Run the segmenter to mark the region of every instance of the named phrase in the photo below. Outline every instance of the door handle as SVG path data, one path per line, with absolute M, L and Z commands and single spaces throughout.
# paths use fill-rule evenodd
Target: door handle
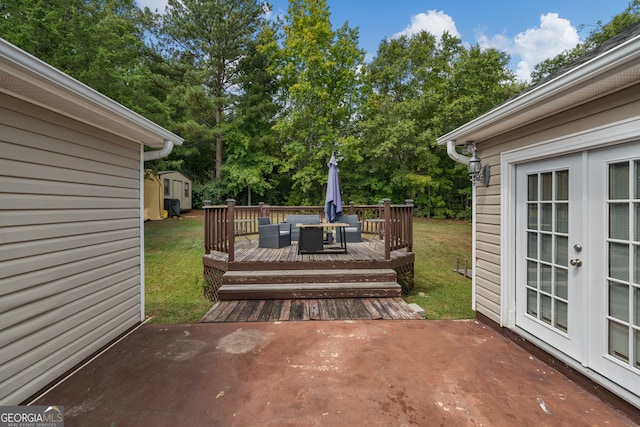
M 583 264 L 582 263 L 581 259 L 572 259 L 569 261 L 572 266 L 579 267 Z

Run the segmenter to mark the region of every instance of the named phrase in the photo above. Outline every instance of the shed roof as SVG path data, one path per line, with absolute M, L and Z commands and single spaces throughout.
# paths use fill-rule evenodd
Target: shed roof
M 479 142 L 601 97 L 637 83 L 640 79 L 640 23 L 629 27 L 617 35 L 587 53 L 572 64 L 525 90 L 515 97 L 460 127 L 438 138 L 437 142 L 442 145 L 455 140 L 456 144 L 464 144 L 468 141 Z
M 127 108 L 15 46 L 0 37 L 0 92 L 50 110 L 95 127 L 145 145 L 152 148 L 162 148 L 168 140 L 175 145 L 181 145 L 184 139 L 180 137 Z

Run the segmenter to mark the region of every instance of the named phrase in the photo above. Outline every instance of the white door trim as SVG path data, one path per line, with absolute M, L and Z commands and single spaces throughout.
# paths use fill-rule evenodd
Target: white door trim
M 548 140 L 523 148 L 502 152 L 500 160 L 501 182 L 501 261 L 501 312 L 500 325 L 511 329 L 515 328 L 515 264 L 513 259 L 515 252 L 515 232 L 516 190 L 514 184 L 516 180 L 516 166 L 521 163 L 536 160 L 604 147 L 630 141 L 638 138 L 640 126 L 640 116 L 634 118 L 621 121 L 558 138 Z
M 500 324 L 520 335 L 594 381 L 602 385 L 626 400 L 640 407 L 640 398 L 603 376 L 584 366 L 542 341 L 520 329 L 516 325 L 516 295 L 515 291 L 516 277 L 515 251 L 516 247 L 516 225 L 515 221 L 516 203 L 516 171 L 518 164 L 530 161 L 582 152 L 584 160 L 589 150 L 611 146 L 636 140 L 640 137 L 640 116 L 581 132 L 543 141 L 537 144 L 501 153 L 500 161 L 501 185 L 501 293 Z M 583 169 L 583 180 L 587 181 L 588 167 Z M 583 224 L 588 224 L 590 219 L 586 217 Z M 589 345 L 585 339 L 585 347 Z

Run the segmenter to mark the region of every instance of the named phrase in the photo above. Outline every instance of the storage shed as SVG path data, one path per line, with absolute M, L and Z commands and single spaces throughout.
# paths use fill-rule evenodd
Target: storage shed
M 192 209 L 192 181 L 177 171 L 163 171 L 158 173 L 158 177 L 161 181 L 164 187 L 164 198 L 167 199 L 179 200 L 180 211 L 188 211 Z
M 518 335 L 566 364 L 570 372 L 579 372 L 640 409 L 640 24 L 636 24 L 592 51 L 575 64 L 437 140 L 447 146 L 451 158 L 467 164 L 471 160 L 457 151 L 456 146 L 474 147 L 483 166 L 489 166 L 486 185 L 481 180 L 473 187 L 473 304 L 479 318 Z
M 103 347 L 144 320 L 144 298 L 143 189 L 144 161 L 167 155 L 175 144 L 182 144 L 182 139 L 5 41 L 0 41 L 0 405 L 20 404 Z M 144 153 L 144 146 L 162 150 Z
M 162 183 L 159 178 L 150 171 L 145 171 L 144 188 L 144 220 L 163 220 L 164 202 L 164 191 Z

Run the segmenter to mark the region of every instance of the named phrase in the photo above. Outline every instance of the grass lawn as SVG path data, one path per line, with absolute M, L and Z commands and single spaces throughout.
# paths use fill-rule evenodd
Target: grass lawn
M 467 259 L 471 264 L 471 223 L 458 221 L 424 220 L 415 220 L 414 225 L 414 250 L 416 257 L 414 269 L 415 279 L 415 294 L 404 299 L 411 303 L 415 303 L 424 308 L 428 319 L 465 319 L 475 317 L 475 313 L 471 308 L 471 280 L 455 272 L 457 257 L 460 257 L 462 267 Z M 425 296 L 418 296 L 421 292 Z
M 174 218 L 161 221 L 150 221 L 145 223 L 145 309 L 147 316 L 153 316 L 152 323 L 182 323 L 197 322 L 212 305 L 203 295 L 204 280 L 202 263 L 204 224 L 203 217 L 187 214 L 181 219 Z M 455 221 L 417 220 L 414 224 L 414 251 L 416 255 L 415 272 L 415 295 L 407 296 L 406 301 L 416 303 L 425 309 L 428 319 L 460 319 L 475 317 L 471 307 L 471 281 L 453 271 L 458 255 L 462 260 L 471 258 L 471 223 Z M 425 296 L 418 296 L 421 291 Z
M 152 323 L 185 323 L 198 321 L 213 304 L 203 295 L 204 283 L 202 257 L 204 250 L 204 217 L 193 217 L 185 214 L 182 219 L 173 218 L 161 221 L 149 221 L 145 223 L 145 311 L 147 316 L 153 316 Z

